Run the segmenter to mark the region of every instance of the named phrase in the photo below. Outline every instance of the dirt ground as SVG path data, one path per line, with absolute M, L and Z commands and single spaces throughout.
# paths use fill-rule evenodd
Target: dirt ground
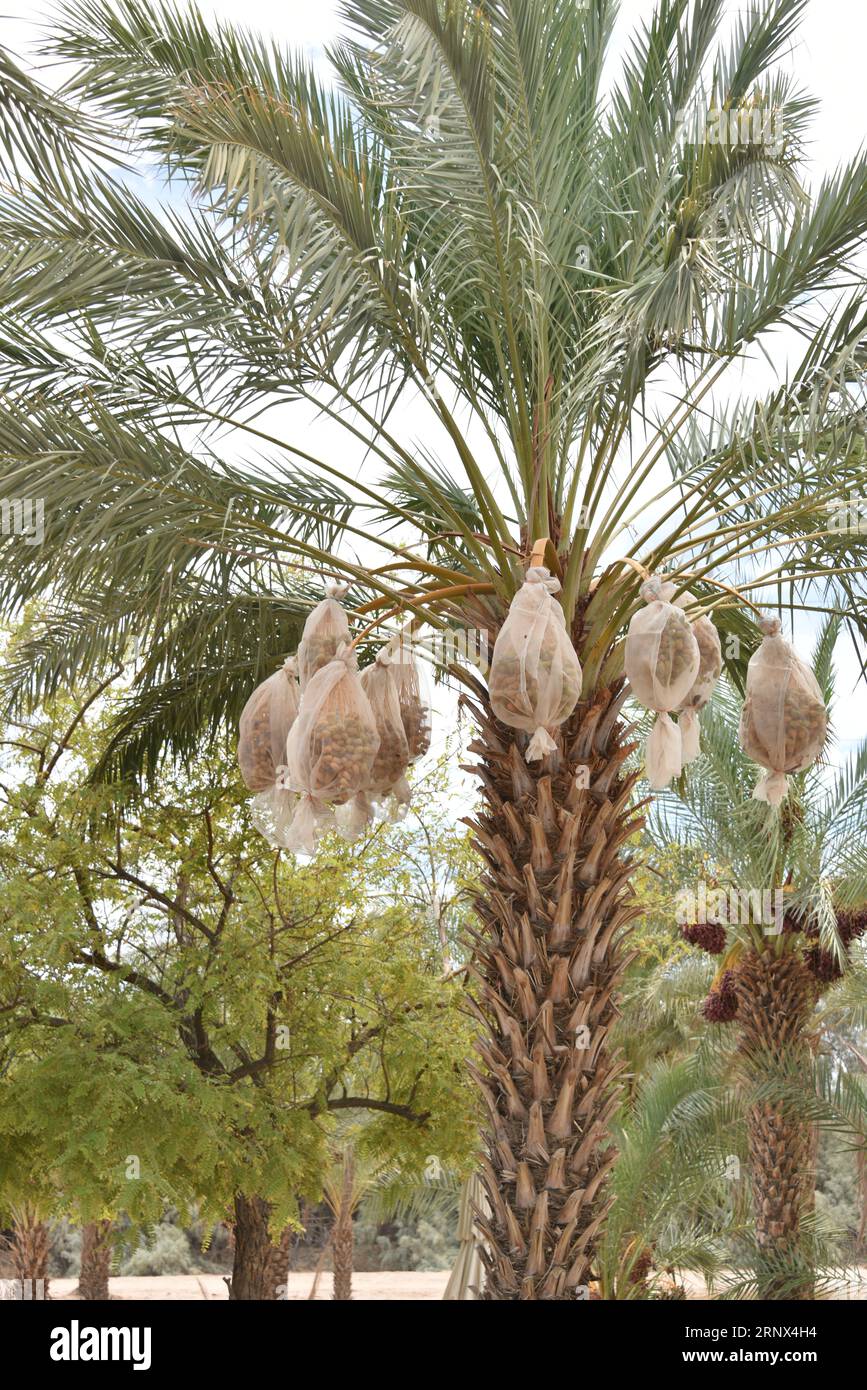
M 152 1277 L 119 1277 L 111 1279 L 110 1287 L 112 1298 L 140 1300 L 226 1300 L 227 1288 L 222 1276 L 210 1274 Z M 440 1272 L 410 1272 L 358 1273 L 354 1275 L 354 1296 L 360 1301 L 440 1300 L 449 1276 L 448 1271 Z M 288 1300 L 301 1301 L 308 1299 L 314 1275 L 306 1272 L 289 1275 Z M 52 1299 L 69 1299 L 74 1297 L 76 1279 L 58 1278 L 51 1280 L 50 1290 Z M 317 1298 L 327 1300 L 332 1297 L 332 1275 L 323 1272 L 318 1283 Z
M 223 1278 L 218 1274 L 154 1277 L 118 1277 L 111 1280 L 111 1296 L 120 1300 L 226 1300 L 227 1290 Z M 353 1276 L 354 1296 L 358 1301 L 432 1301 L 441 1299 L 448 1279 L 448 1272 L 392 1272 L 358 1273 Z M 867 1300 L 867 1268 L 862 1268 L 860 1281 L 838 1286 L 833 1296 L 835 1300 Z M 314 1275 L 310 1273 L 293 1273 L 289 1280 L 288 1298 L 292 1301 L 303 1301 L 309 1297 Z M 58 1300 L 73 1299 L 77 1280 L 60 1278 L 51 1280 L 51 1297 Z M 703 1301 L 708 1297 L 702 1281 L 692 1276 L 685 1277 L 689 1300 Z M 320 1300 L 330 1300 L 332 1292 L 332 1275 L 327 1272 L 320 1277 L 316 1297 Z

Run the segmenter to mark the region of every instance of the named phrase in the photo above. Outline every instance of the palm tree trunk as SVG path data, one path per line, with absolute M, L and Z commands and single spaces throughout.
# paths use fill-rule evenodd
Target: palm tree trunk
M 278 1300 L 286 1298 L 288 1294 L 288 1281 L 291 1253 L 294 1237 L 294 1233 L 292 1227 L 285 1227 L 278 1241 L 271 1246 L 271 1267 L 269 1276 L 271 1285 L 275 1291 L 275 1296 Z
M 82 1299 L 90 1301 L 107 1301 L 110 1297 L 109 1282 L 112 1254 L 111 1234 L 112 1221 L 105 1219 L 95 1222 L 87 1223 L 82 1229 L 81 1255 L 78 1294 Z
M 557 736 L 558 751 L 535 765 L 525 762 L 526 736 L 505 727 L 492 716 L 483 685 L 473 682 L 474 700 L 465 700 L 479 725 L 480 737 L 470 748 L 478 755 L 483 805 L 471 828 L 486 866 L 475 909 L 481 926 L 474 936 L 482 1067 L 473 1071 L 489 1113 L 481 1175 L 491 1214 L 476 1213 L 487 1300 L 565 1300 L 588 1294 L 600 1229 L 608 1209 L 606 1183 L 615 1156 L 606 1134 L 617 1099 L 613 1084 L 623 1064 L 605 1045 L 615 1015 L 614 990 L 625 964 L 622 929 L 637 913 L 630 884 L 632 862 L 624 846 L 644 822 L 629 805 L 636 774 L 622 775 L 623 762 L 634 747 L 618 717 L 625 692 L 623 683 L 587 695 Z
M 812 1184 L 810 1123 L 785 1099 L 761 1099 L 750 1106 L 747 1118 L 749 1168 L 757 1249 L 757 1297 L 768 1300 L 811 1299 L 814 1293 L 814 1274 L 802 1230 L 802 1220 L 809 1210 Z M 789 951 L 777 958 L 768 949 L 760 953 L 751 949 L 740 958 L 734 978 L 738 998 L 739 1056 L 747 1086 L 801 1083 L 811 1064 L 806 1029 L 813 1003 L 813 979 L 799 955 Z
M 275 1245 L 272 1241 L 269 1232 L 270 1205 L 260 1197 L 237 1194 L 234 1203 L 234 1254 L 231 1280 L 227 1279 L 230 1301 L 278 1301 L 282 1296 L 288 1270 L 288 1242 L 284 1254 L 283 1239 Z
M 333 1301 L 352 1301 L 352 1286 L 354 1247 L 353 1215 L 354 1209 L 354 1157 L 348 1149 L 344 1155 L 342 1187 L 340 1204 L 336 1215 L 332 1237 L 333 1265 Z
M 47 1300 L 49 1295 L 48 1263 L 50 1250 L 50 1229 L 48 1223 L 41 1219 L 36 1208 L 31 1203 L 25 1203 L 13 1210 L 13 1235 L 8 1247 L 15 1278 L 21 1283 L 23 1298 L 31 1300 Z

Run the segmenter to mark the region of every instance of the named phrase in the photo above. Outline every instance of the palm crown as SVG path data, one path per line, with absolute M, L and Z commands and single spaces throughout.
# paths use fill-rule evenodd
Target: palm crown
M 863 348 L 864 306 L 847 264 L 867 222 L 867 184 L 863 160 L 825 182 L 810 208 L 797 182 L 798 152 L 812 105 L 773 69 L 804 6 L 783 0 L 740 22 L 729 50 L 714 50 L 720 3 L 664 3 L 634 38 L 613 91 L 603 100 L 602 68 L 616 13 L 611 3 L 348 3 L 346 38 L 330 53 L 335 85 L 252 37 L 206 23 L 195 11 L 83 0 L 61 12 L 52 47 L 78 69 L 59 97 L 21 92 L 11 114 L 34 165 L 44 144 L 67 155 L 45 159 L 2 198 L 5 324 L 3 445 L 14 490 L 45 496 L 51 518 L 47 543 L 6 574 L 9 599 L 49 589 L 64 605 L 64 623 L 24 656 L 30 688 L 52 683 L 61 662 L 87 667 L 138 630 L 147 654 L 130 715 L 128 765 L 236 710 L 256 668 L 291 641 L 313 568 L 353 578 L 359 613 L 386 622 L 397 610 L 440 626 L 468 612 L 494 628 L 536 537 L 551 537 L 570 619 L 597 586 L 581 649 L 591 679 L 598 675 L 636 599 L 638 580 L 622 555 L 687 576 L 725 627 L 745 632 L 724 587 L 751 558 L 763 565 L 753 596 L 783 593 L 796 606 L 831 588 L 860 623 L 859 536 L 829 528 L 828 504 L 862 487 L 863 457 L 853 394 Z M 707 395 L 733 359 L 770 327 L 808 324 L 808 301 L 830 286 L 845 287 L 836 319 L 810 333 L 801 365 L 771 397 L 706 424 Z M 91 161 L 131 131 L 134 147 L 164 163 L 193 201 L 161 213 Z M 708 106 L 772 118 L 782 140 L 690 144 L 683 112 Z M 293 428 L 285 439 L 260 414 L 279 402 L 310 403 L 346 437 L 336 456 Z M 221 457 L 219 431 L 233 427 L 260 452 L 251 464 Z M 400 399 L 424 401 L 423 444 L 400 431 Z M 664 409 L 658 381 L 678 381 L 673 409 Z M 361 472 L 338 461 L 351 448 L 365 450 Z
M 835 756 L 798 773 L 780 815 L 763 803 L 748 799 L 756 771 L 738 742 L 738 693 L 724 683 L 703 715 L 702 760 L 694 777 L 683 778 L 676 787 L 658 796 L 648 825 L 655 844 L 708 845 L 718 869 L 738 885 L 784 885 L 786 931 L 769 933 L 769 923 L 758 923 L 758 936 L 752 923 L 735 924 L 728 943 L 761 944 L 762 935 L 776 935 L 781 949 L 800 948 L 803 933 L 817 941 L 824 955 L 844 964 L 848 921 L 867 899 L 867 858 L 855 832 L 867 798 L 867 742 L 860 739 L 839 763 Z M 823 626 L 814 651 L 813 667 L 824 697 L 833 714 L 835 672 L 833 654 L 840 624 L 835 619 Z M 843 922 L 843 933 L 838 932 L 838 914 Z
M 663 0 L 633 36 L 611 85 L 606 60 L 617 14 L 614 0 L 347 0 L 328 80 L 271 44 L 165 4 L 69 0 L 52 29 L 51 50 L 73 67 L 63 89 L 50 97 L 8 62 L 9 183 L 0 196 L 1 442 L 10 492 L 44 498 L 49 524 L 38 549 L 8 543 L 0 591 L 9 604 L 48 599 L 48 620 L 11 660 L 4 680 L 14 705 L 135 651 L 135 676 L 106 766 L 136 773 L 168 751 L 185 758 L 238 714 L 254 683 L 293 645 L 322 573 L 352 580 L 356 637 L 383 636 L 395 622 L 498 630 L 531 553 L 560 575 L 564 613 L 584 671 L 582 698 L 538 768 L 528 770 L 519 739 L 492 716 L 485 688 L 464 668 L 478 722 L 483 795 L 475 830 L 482 858 L 476 943 L 482 1094 L 490 1116 L 482 1175 L 491 1214 L 480 1221 L 489 1297 L 569 1298 L 591 1278 L 613 1152 L 604 1142 L 619 1062 L 606 1046 L 631 903 L 629 847 L 636 825 L 623 705 L 623 636 L 646 573 L 664 568 L 724 632 L 723 655 L 736 682 L 755 639 L 740 600 L 843 613 L 855 636 L 865 631 L 861 533 L 829 519 L 836 500 L 866 491 L 860 390 L 867 319 L 854 257 L 867 231 L 867 159 L 838 170 L 807 198 L 798 177 L 812 104 L 777 67 L 806 0 L 770 0 L 739 20 L 727 45 L 717 41 L 724 0 Z M 780 327 L 804 338 L 798 364 L 765 400 L 718 403 L 728 367 Z M 160 211 L 117 171 L 131 150 L 171 177 L 176 200 Z M 709 110 L 739 137 L 719 139 L 691 119 Z

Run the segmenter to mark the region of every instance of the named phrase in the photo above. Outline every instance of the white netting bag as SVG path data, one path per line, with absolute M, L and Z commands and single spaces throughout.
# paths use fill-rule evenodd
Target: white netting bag
M 661 789 L 680 773 L 682 766 L 682 742 L 680 733 L 668 712 L 678 709 L 693 687 L 700 668 L 700 651 L 691 626 L 682 609 L 662 598 L 662 585 L 659 579 L 650 579 L 641 587 L 641 596 L 647 604 L 630 621 L 625 644 L 625 671 L 635 698 L 648 709 L 656 711 L 657 716 L 646 746 L 646 773 L 652 789 Z
M 367 830 L 376 818 L 379 806 L 367 792 L 359 792 L 347 802 L 334 807 L 333 815 L 335 828 L 343 839 L 349 842 L 354 842 Z
M 276 784 L 278 770 L 286 762 L 286 740 L 299 710 L 300 692 L 297 677 L 296 659 L 290 656 L 277 671 L 256 687 L 243 709 L 239 723 L 238 760 L 244 782 L 250 791 L 260 793 L 269 791 Z
M 410 766 L 429 750 L 431 737 L 431 719 L 429 702 L 423 694 L 418 665 L 414 658 L 407 629 L 398 639 L 392 641 L 386 649 L 397 688 L 400 711 L 408 746 Z
M 348 584 L 330 580 L 325 583 L 326 596 L 311 612 L 306 620 L 297 654 L 299 682 L 302 691 L 316 673 L 334 659 L 341 645 L 349 643 L 349 625 L 347 616 L 340 602 L 350 588 Z
M 354 839 L 364 831 L 375 816 L 393 822 L 403 817 L 410 803 L 411 791 L 406 775 L 409 766 L 428 750 L 430 742 L 430 715 L 426 701 L 422 698 L 418 671 L 409 643 L 403 634 L 392 640 L 378 652 L 376 660 L 362 671 L 360 679 L 375 716 L 380 743 L 367 786 L 346 805 L 338 808 L 335 814 L 338 827 L 345 838 Z
M 787 774 L 808 768 L 820 756 L 827 735 L 828 717 L 821 690 L 813 673 L 781 635 L 781 621 L 775 617 L 763 617 L 758 622 L 764 638 L 748 664 L 745 701 L 740 720 L 740 743 L 746 754 L 767 769 L 752 796 L 778 806 L 787 793 Z
M 410 800 L 409 787 L 405 776 L 410 758 L 401 712 L 397 685 L 388 656 L 388 649 L 384 648 L 377 654 L 377 658 L 361 672 L 360 682 L 372 709 L 379 738 L 379 745 L 365 784 L 346 806 L 339 808 L 336 815 L 338 827 L 345 838 L 352 840 L 362 833 L 376 815 L 389 820 L 397 819 Z
M 251 803 L 251 818 L 256 828 L 274 848 L 293 848 L 291 833 L 292 825 L 298 804 L 298 796 L 289 788 L 287 778 L 288 768 L 280 767 L 274 786 L 255 795 Z
M 567 631 L 563 609 L 553 596 L 559 592 L 560 584 L 545 567 L 530 567 L 521 588 L 511 602 L 508 614 L 495 642 L 489 677 L 490 703 L 496 717 L 508 726 L 528 732 L 531 737 L 525 756 L 527 761 L 538 760 L 557 748 L 552 733 L 574 710 L 581 693 L 582 674 L 578 658 Z
M 362 671 L 360 681 L 373 711 L 379 736 L 379 745 L 365 789 L 378 797 L 386 797 L 397 784 L 403 780 L 410 761 L 409 749 L 402 716 L 394 665 L 390 660 L 388 649 L 384 648 L 377 655 L 376 659 Z
M 367 785 L 379 745 L 379 736 L 374 715 L 359 678 L 355 651 L 343 644 L 334 659 L 313 675 L 303 692 L 299 714 L 292 728 L 287 745 L 288 783 L 299 798 L 288 837 L 290 848 L 311 854 L 323 826 L 333 824 L 333 808 L 349 801 Z
M 685 698 L 677 708 L 678 720 L 682 743 L 682 764 L 686 766 L 696 758 L 700 751 L 700 731 L 698 715 L 710 699 L 721 674 L 722 660 L 720 639 L 716 627 L 707 615 L 702 615 L 690 621 L 699 649 L 700 663 L 695 682 Z M 673 598 L 676 587 L 673 583 L 667 582 L 662 585 L 661 597 L 686 610 L 696 604 L 695 597 L 686 591 Z

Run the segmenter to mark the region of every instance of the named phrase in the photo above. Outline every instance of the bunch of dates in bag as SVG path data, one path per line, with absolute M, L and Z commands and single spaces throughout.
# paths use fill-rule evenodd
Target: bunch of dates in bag
M 646 744 L 646 773 L 652 789 L 662 789 L 682 771 L 683 753 L 681 733 L 670 717 L 670 712 L 678 709 L 695 685 L 701 664 L 700 649 L 691 625 L 681 608 L 664 598 L 662 581 L 652 578 L 643 584 L 640 592 L 646 606 L 635 614 L 630 622 L 625 645 L 625 669 L 634 697 L 657 716 Z
M 524 582 L 510 604 L 509 612 L 495 642 L 488 681 L 491 708 L 500 722 L 531 735 L 525 755 L 527 761 L 539 760 L 557 748 L 553 735 L 574 710 L 581 693 L 582 675 L 579 660 L 566 628 L 564 610 L 555 597 L 561 586 L 545 567 L 535 566 L 528 569 Z
M 380 743 L 375 716 L 361 682 L 354 649 L 343 644 L 333 659 L 314 673 L 303 692 L 300 710 L 287 742 L 288 784 L 299 799 L 287 839 L 288 847 L 304 853 L 313 854 L 318 836 L 334 825 L 334 809 L 347 803 L 368 785 Z
M 695 682 L 676 710 L 682 745 L 682 765 L 686 766 L 696 758 L 700 751 L 700 731 L 698 715 L 709 701 L 721 674 L 722 658 L 720 639 L 716 627 L 707 615 L 690 618 L 692 630 L 699 648 L 700 663 Z M 661 596 L 665 601 L 673 602 L 688 612 L 696 607 L 695 597 L 686 591 L 676 595 L 676 585 L 669 581 L 663 584 Z
M 283 845 L 294 810 L 295 799 L 287 784 L 286 749 L 288 737 L 299 711 L 300 697 L 296 659 L 290 656 L 278 670 L 258 686 L 247 701 L 239 721 L 238 760 L 245 786 L 256 794 L 252 801 L 252 818 L 258 830 L 275 846 Z
M 427 751 L 430 743 L 429 709 L 421 694 L 418 671 L 408 640 L 401 633 L 378 652 L 375 660 L 362 671 L 360 679 L 373 711 L 380 740 L 367 785 L 343 808 L 336 813 L 337 824 L 345 838 L 352 839 L 362 832 L 375 816 L 390 821 L 401 819 L 410 803 L 410 787 L 406 775 L 410 766 Z
M 765 616 L 758 621 L 764 638 L 748 664 L 745 701 L 741 715 L 739 734 L 743 751 L 767 770 L 752 793 L 755 798 L 776 806 L 785 798 L 788 787 L 788 774 L 804 770 L 818 759 L 825 743 L 828 729 L 828 713 L 816 677 L 781 634 L 781 622 L 777 617 Z

